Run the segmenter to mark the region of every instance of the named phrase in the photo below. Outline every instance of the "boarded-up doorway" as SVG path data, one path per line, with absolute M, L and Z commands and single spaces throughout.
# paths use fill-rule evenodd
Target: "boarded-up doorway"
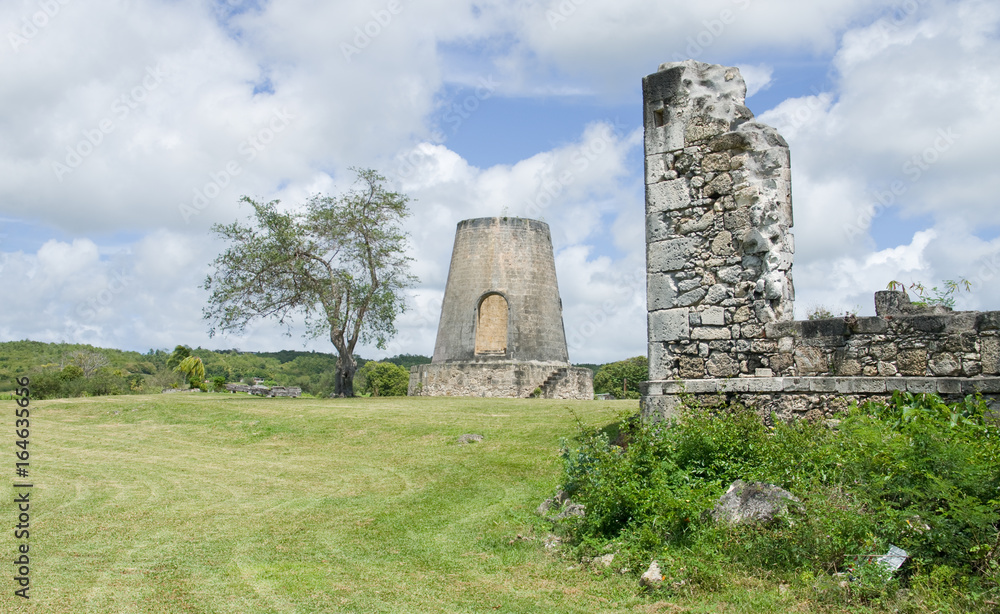
M 490 294 L 483 299 L 479 306 L 477 318 L 475 355 L 502 355 L 506 353 L 507 348 L 508 304 L 505 298 L 498 294 Z

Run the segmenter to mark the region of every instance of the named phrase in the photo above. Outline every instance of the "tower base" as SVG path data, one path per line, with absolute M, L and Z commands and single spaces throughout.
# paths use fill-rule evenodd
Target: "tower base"
M 451 362 L 426 364 L 411 367 L 408 396 L 459 396 L 505 398 L 523 398 L 538 397 L 542 398 L 590 400 L 594 399 L 592 373 L 588 368 L 574 367 L 567 363 L 547 362 L 490 361 L 486 362 Z

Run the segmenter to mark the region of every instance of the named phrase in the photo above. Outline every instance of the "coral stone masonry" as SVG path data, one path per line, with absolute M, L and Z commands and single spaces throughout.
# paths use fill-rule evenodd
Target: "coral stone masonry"
M 409 394 L 430 396 L 541 397 L 593 399 L 592 373 L 588 369 L 572 367 L 569 363 L 549 227 L 543 222 L 521 218 L 500 217 L 464 220 L 458 224 L 432 364 L 411 367 Z
M 957 312 L 913 309 L 903 293 L 877 293 L 877 317 L 793 321 L 793 251 L 790 158 L 787 142 L 772 128 L 757 122 L 744 104 L 746 87 L 738 69 L 690 61 L 662 64 L 657 72 L 643 78 L 645 149 L 648 337 L 649 378 L 642 403 L 645 416 L 668 416 L 684 393 L 710 401 L 739 401 L 788 419 L 803 415 L 828 416 L 843 410 L 849 401 L 886 397 L 894 391 L 935 392 L 949 398 L 980 391 L 996 404 L 1000 391 L 998 356 L 1000 312 Z

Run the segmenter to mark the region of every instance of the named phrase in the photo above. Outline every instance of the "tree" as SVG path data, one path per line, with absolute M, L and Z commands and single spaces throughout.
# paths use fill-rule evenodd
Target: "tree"
M 396 332 L 395 319 L 406 308 L 402 291 L 417 281 L 409 272 L 406 234 L 402 229 L 402 220 L 408 215 L 407 196 L 384 189 L 385 178 L 373 170 L 352 169 L 358 176 L 353 188 L 339 197 L 313 196 L 301 211 L 279 211 L 279 200 L 261 204 L 245 196 L 240 201 L 254 208 L 249 224 L 214 225 L 213 230 L 231 245 L 214 260 L 215 273 L 207 278 L 204 287 L 212 292 L 203 316 L 212 322 L 210 336 L 217 331 L 243 332 L 250 321 L 272 318 L 290 330 L 293 317 L 301 314 L 306 325 L 306 335 L 316 337 L 326 334 L 338 352 L 334 392 L 338 396 L 353 396 L 353 380 L 357 365 L 353 355 L 357 342 L 373 343 L 382 350 Z
M 594 386 L 595 392 L 608 393 L 617 398 L 639 398 L 639 383 L 648 380 L 648 361 L 646 356 L 639 356 L 616 362 L 607 364 L 600 367 L 594 377 Z
M 202 359 L 196 356 L 187 356 L 173 369 L 183 374 L 191 387 L 200 387 L 203 385 L 205 376 L 205 368 Z
M 175 370 L 181 362 L 190 356 L 190 349 L 182 345 L 178 345 L 167 360 L 166 365 L 168 369 Z
M 369 393 L 373 396 L 406 396 L 409 382 L 409 371 L 402 367 L 388 362 L 378 362 L 370 361 L 358 370 L 357 374 L 359 391 L 363 393 Z
M 94 376 L 100 368 L 104 367 L 110 364 L 109 360 L 105 355 L 95 351 L 85 350 L 80 350 L 68 354 L 72 364 L 77 365 L 83 372 L 84 377 L 89 378 Z

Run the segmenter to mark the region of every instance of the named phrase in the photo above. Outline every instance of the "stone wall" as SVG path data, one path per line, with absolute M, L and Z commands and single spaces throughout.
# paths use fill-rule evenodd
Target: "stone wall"
M 756 122 L 743 104 L 746 89 L 737 69 L 689 61 L 664 65 L 643 80 L 645 138 L 649 381 L 642 401 L 644 415 L 668 415 L 686 394 L 707 402 L 722 400 L 754 405 L 767 417 L 828 416 L 844 410 L 849 402 L 888 398 L 893 391 L 934 392 L 951 399 L 978 392 L 1000 407 L 1000 312 L 961 312 L 913 307 L 902 292 L 876 292 L 876 316 L 793 321 L 793 253 L 790 160 L 787 143 L 772 128 Z
M 748 349 L 752 339 L 763 338 L 766 323 L 792 320 L 793 304 L 790 164 L 787 144 L 773 128 L 753 121 L 753 114 L 743 105 L 746 88 L 737 69 L 690 61 L 661 65 L 659 71 L 643 79 L 646 170 L 647 286 L 650 380 L 680 377 L 721 377 L 753 372 L 760 365 L 752 360 L 736 361 L 737 349 Z
M 590 400 L 594 397 L 591 370 L 584 368 L 572 367 L 564 363 L 554 362 L 501 362 L 492 361 L 483 363 L 467 362 L 457 362 L 412 366 L 408 396 L 456 396 L 525 398 L 535 396 L 536 390 L 541 398 L 575 399 Z
M 671 415 L 686 397 L 706 406 L 738 403 L 754 408 L 765 421 L 778 420 L 833 418 L 845 412 L 851 403 L 860 403 L 871 400 L 887 401 L 894 391 L 916 393 L 936 393 L 948 402 L 956 402 L 971 394 L 982 394 L 994 411 L 1000 412 L 1000 377 L 958 378 L 922 377 L 772 377 L 658 381 L 647 382 L 643 400 L 643 417 L 659 418 Z

